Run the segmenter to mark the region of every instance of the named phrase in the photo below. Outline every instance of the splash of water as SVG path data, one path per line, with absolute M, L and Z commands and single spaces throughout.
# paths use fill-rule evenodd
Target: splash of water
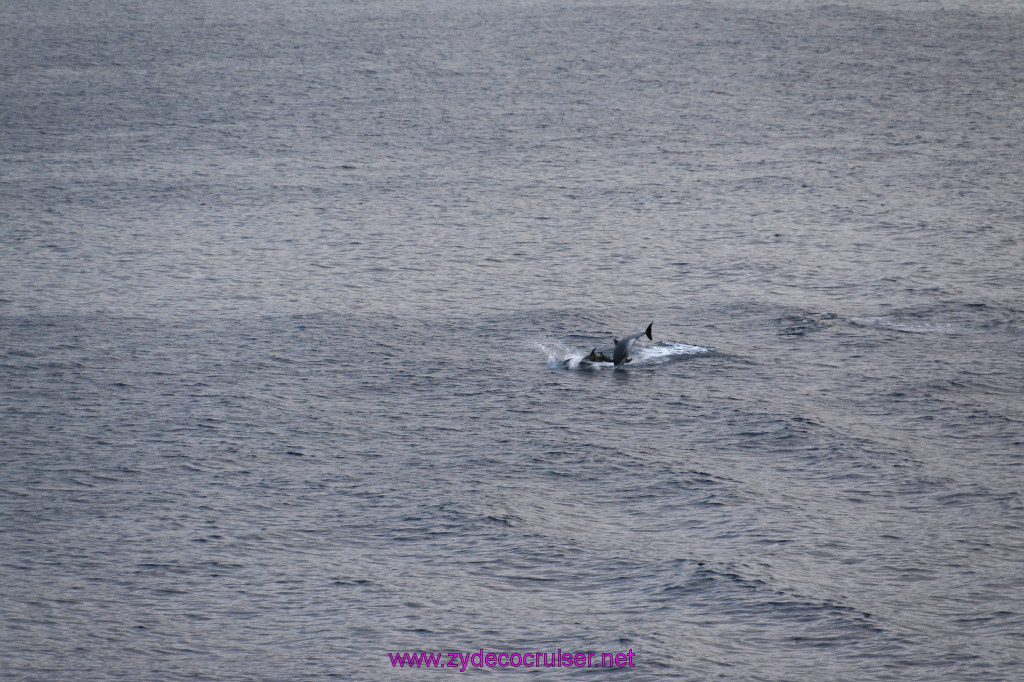
M 643 364 L 666 361 L 674 357 L 714 352 L 714 348 L 664 341 L 660 341 L 656 344 L 633 349 L 631 365 Z M 590 352 L 573 349 L 558 339 L 541 339 L 533 342 L 547 357 L 547 365 L 549 369 L 579 369 L 581 362 Z M 612 363 L 588 363 L 583 366 L 589 369 L 598 369 L 608 367 L 613 367 Z

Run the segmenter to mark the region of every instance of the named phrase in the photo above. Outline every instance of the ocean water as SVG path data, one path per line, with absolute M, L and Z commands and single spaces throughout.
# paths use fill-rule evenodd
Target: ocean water
M 430 679 L 498 673 L 560 679 L 928 680 L 1021 679 L 1024 669 L 1024 8 L 1018 2 L 633 0 L 59 2 L 0 2 L 0 677 L 11 679 Z M 634 652 L 635 668 L 395 669 L 389 652 L 569 652 Z M 628 365 L 580 367 L 579 359 L 653 323 L 653 340 L 639 340 Z

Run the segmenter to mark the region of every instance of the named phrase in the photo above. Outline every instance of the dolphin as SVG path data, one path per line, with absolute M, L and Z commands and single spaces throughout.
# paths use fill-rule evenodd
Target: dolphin
M 597 363 L 607 363 L 612 362 L 612 358 L 608 357 L 602 353 L 597 352 L 595 347 L 588 355 L 580 360 L 579 365 L 582 367 Z
M 645 331 L 632 335 L 621 340 L 615 339 L 614 342 L 615 345 L 613 361 L 616 366 L 631 361 L 628 357 L 630 351 L 637 340 L 646 335 L 648 339 L 653 340 L 652 331 L 653 322 L 647 326 Z

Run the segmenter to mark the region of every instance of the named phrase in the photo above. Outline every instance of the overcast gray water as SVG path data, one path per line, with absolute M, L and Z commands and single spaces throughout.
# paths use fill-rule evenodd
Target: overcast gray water
M 439 679 L 490 674 L 566 679 L 1021 680 L 1024 670 L 1024 7 L 1018 2 L 607 1 L 94 2 L 0 1 L 0 676 L 12 679 Z M 469 667 L 466 672 L 393 669 L 390 652 L 494 652 L 633 652 L 635 668 Z M 639 340 L 628 365 L 583 368 L 579 359 L 653 323 L 653 341 Z

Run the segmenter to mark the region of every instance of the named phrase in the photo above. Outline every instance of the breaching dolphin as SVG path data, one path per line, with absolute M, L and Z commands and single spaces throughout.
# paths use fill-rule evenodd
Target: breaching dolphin
M 621 340 L 615 339 L 614 341 L 615 349 L 614 347 L 613 361 L 616 366 L 631 361 L 628 357 L 630 351 L 637 340 L 646 335 L 648 339 L 653 340 L 652 331 L 653 322 L 647 326 L 645 331 L 632 335 Z

